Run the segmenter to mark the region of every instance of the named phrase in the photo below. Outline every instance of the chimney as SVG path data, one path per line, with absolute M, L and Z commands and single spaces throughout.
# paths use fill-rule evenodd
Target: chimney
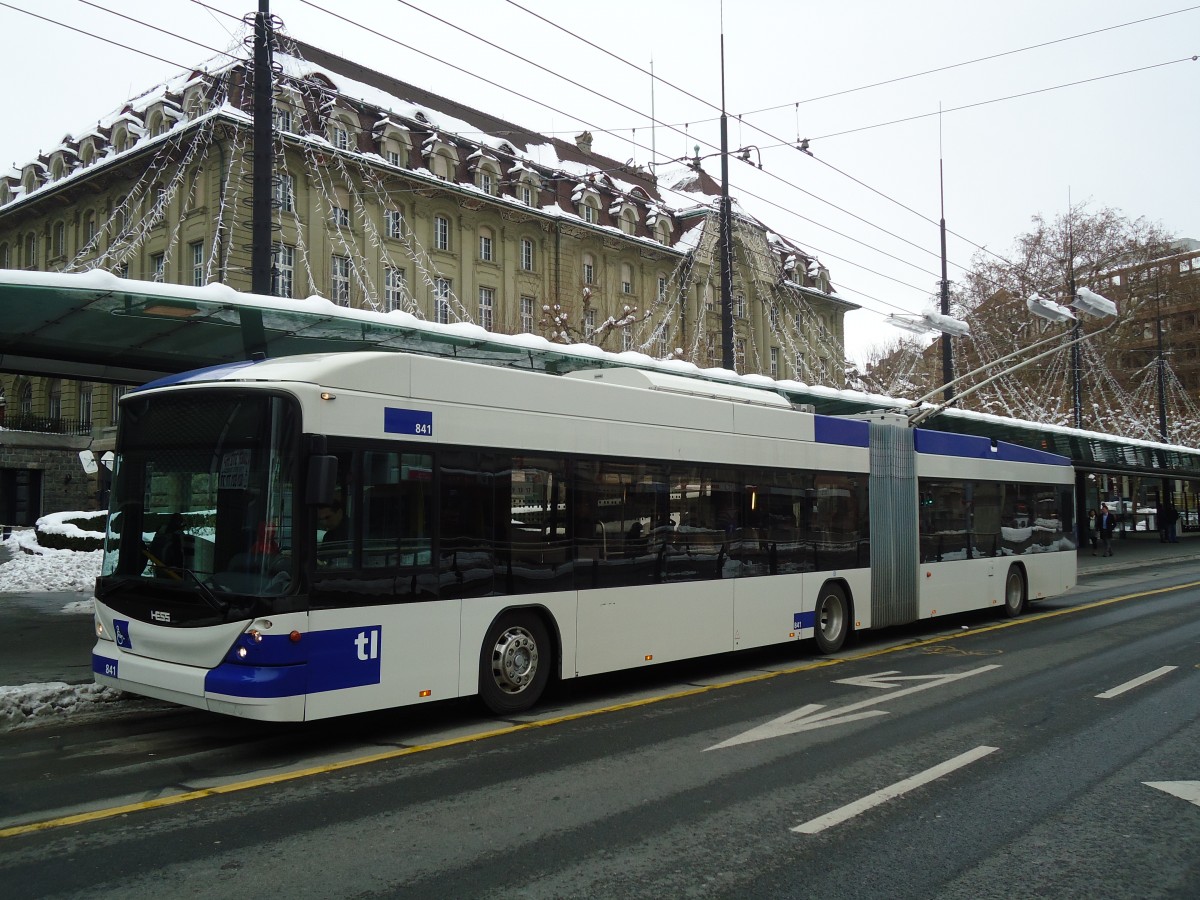
M 575 137 L 576 146 L 583 152 L 589 154 L 591 153 L 593 137 L 590 131 L 585 131 Z

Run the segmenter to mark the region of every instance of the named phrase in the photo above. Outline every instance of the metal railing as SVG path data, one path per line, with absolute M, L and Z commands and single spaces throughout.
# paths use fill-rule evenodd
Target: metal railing
M 91 435 L 92 427 L 91 422 L 80 422 L 76 419 L 58 418 L 25 414 L 7 415 L 0 423 L 0 427 L 10 430 L 32 432 L 72 435 Z

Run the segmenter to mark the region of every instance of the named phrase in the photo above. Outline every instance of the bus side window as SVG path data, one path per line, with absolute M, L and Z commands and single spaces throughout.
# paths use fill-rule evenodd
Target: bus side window
M 354 564 L 355 528 L 355 499 L 351 479 L 352 457 L 348 454 L 338 454 L 338 485 L 331 503 L 318 505 L 316 511 L 316 520 L 318 533 L 317 552 L 317 562 L 319 566 L 330 566 L 340 568 L 350 567 Z

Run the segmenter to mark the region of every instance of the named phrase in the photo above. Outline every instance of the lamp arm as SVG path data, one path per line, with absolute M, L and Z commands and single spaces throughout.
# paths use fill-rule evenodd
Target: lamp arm
M 994 381 L 1023 367 L 1074 345 L 1103 333 L 1117 324 L 1118 320 L 1114 318 L 1112 322 L 1100 329 L 1073 339 L 1007 368 L 974 385 L 958 394 L 950 400 L 933 407 L 918 411 L 916 406 L 934 394 L 927 395 L 906 410 L 909 420 L 910 427 L 916 427 L 926 420 L 939 413 L 957 400 L 970 395 Z M 976 372 L 1006 361 L 1019 353 L 1013 353 L 976 370 Z M 1027 352 L 1048 342 L 1041 341 L 1019 352 Z
M 911 403 L 913 409 L 942 392 L 947 388 L 952 387 L 984 371 L 1018 356 L 1022 355 L 1044 345 L 1061 339 L 1060 333 L 1014 351 L 996 360 L 991 361 L 934 389 Z

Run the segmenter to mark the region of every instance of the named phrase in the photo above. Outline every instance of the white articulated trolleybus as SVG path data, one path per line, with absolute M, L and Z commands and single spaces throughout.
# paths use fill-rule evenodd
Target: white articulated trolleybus
M 1073 468 L 1064 457 L 983 439 L 907 428 L 906 419 L 862 421 L 802 413 L 773 391 L 636 369 L 605 368 L 557 376 L 399 353 L 353 352 L 230 364 L 157 381 L 124 397 L 102 572 L 97 584 L 94 678 L 103 685 L 223 713 L 265 720 L 305 720 L 477 694 L 497 714 L 523 710 L 537 701 L 549 681 L 808 639 L 825 653 L 837 652 L 850 632 L 987 607 L 1016 616 L 1028 600 L 1063 592 L 1075 583 Z

